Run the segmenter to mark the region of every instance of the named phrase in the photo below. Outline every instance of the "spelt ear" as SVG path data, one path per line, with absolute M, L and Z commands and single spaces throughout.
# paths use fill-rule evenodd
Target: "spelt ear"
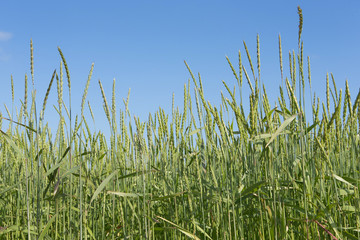
M 58 50 L 60 54 L 62 61 L 64 64 L 64 65 L 66 72 L 68 83 L 69 93 L 71 93 L 71 85 L 70 74 L 68 66 L 64 56 L 59 46 L 58 49 Z
M 41 112 L 41 119 L 43 119 L 46 105 L 48 98 L 48 97 L 50 93 L 51 88 L 54 78 L 55 78 L 56 70 L 54 70 L 53 74 L 47 89 L 43 102 L 43 106 Z
M 106 97 L 102 84 L 100 80 L 100 78 L 98 81 L 101 92 L 101 93 L 103 100 L 103 107 L 108 121 L 111 126 L 110 114 L 110 110 Z
M 31 70 L 32 84 L 34 88 L 34 66 L 33 57 L 34 59 L 33 54 L 33 43 L 31 38 L 30 43 L 30 64 Z
M 85 88 L 83 94 L 81 105 L 81 115 L 83 118 L 84 114 L 84 107 L 86 99 L 88 93 L 88 89 L 90 84 L 90 82 L 92 75 L 94 67 L 94 63 L 92 63 L 90 71 L 88 77 Z

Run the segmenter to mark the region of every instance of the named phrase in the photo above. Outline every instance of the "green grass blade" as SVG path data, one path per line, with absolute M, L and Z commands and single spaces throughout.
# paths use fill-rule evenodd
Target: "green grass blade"
M 55 215 L 51 217 L 51 218 L 46 225 L 40 235 L 38 239 L 38 240 L 42 240 L 46 235 L 46 234 L 48 231 L 50 227 L 57 217 L 58 214 L 55 214 Z
M 103 180 L 103 181 L 96 190 L 93 195 L 90 201 L 90 205 L 93 201 L 100 193 L 105 187 L 108 183 L 118 172 L 118 170 L 117 170 L 115 171 L 108 176 L 108 177 Z
M 158 218 L 172 225 L 178 230 L 184 234 L 192 239 L 199 240 L 201 239 L 199 238 L 190 232 L 181 227 L 174 223 L 166 219 L 159 216 L 155 216 Z
M 131 197 L 135 198 L 142 197 L 142 195 L 141 194 L 133 193 L 118 192 L 112 191 L 107 191 L 107 194 L 111 194 L 116 195 L 122 197 Z
M 272 136 L 267 144 L 266 144 L 265 148 L 266 148 L 273 142 L 276 137 L 280 135 L 281 131 L 282 133 L 286 127 L 300 114 L 298 113 L 296 114 L 295 114 L 286 119 L 281 125 L 275 132 Z

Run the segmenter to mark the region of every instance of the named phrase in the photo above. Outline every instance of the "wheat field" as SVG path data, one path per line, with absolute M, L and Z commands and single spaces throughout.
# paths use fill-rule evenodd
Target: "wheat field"
M 90 128 L 89 123 L 95 119 L 87 93 L 94 65 L 90 68 L 81 103 L 71 102 L 71 77 L 64 53 L 58 49 L 62 64 L 53 73 L 40 110 L 36 108 L 36 95 L 34 70 L 33 45 L 31 41 L 31 81 L 26 75 L 24 97 L 14 112 L 14 82 L 11 78 L 12 96 L 12 107 L 0 114 L 0 239 L 234 239 L 360 239 L 360 200 L 359 196 L 360 176 L 360 92 L 352 99 L 347 81 L 345 90 L 338 89 L 331 73 L 326 77 L 326 98 L 323 102 L 311 89 L 310 59 L 303 56 L 302 25 L 302 11 L 298 8 L 299 20 L 298 43 L 296 51 L 290 51 L 288 58 L 283 57 L 281 39 L 279 35 L 280 94 L 275 104 L 271 104 L 261 78 L 260 57 L 260 39 L 257 35 L 257 54 L 253 61 L 244 41 L 245 53 L 239 51 L 236 65 L 226 58 L 236 81 L 234 89 L 225 81 L 220 106 L 215 106 L 205 99 L 201 75 L 195 76 L 185 61 L 191 81 L 184 85 L 183 107 L 172 107 L 170 114 L 161 108 L 143 121 L 132 115 L 128 107 L 129 94 L 121 108 L 116 105 L 114 79 L 111 99 L 107 99 L 102 83 L 98 82 L 105 115 L 111 130 L 110 136 Z M 58 114 L 58 127 L 53 131 L 49 128 L 45 115 L 50 89 L 57 89 L 57 101 L 55 108 Z M 288 59 L 290 76 L 284 76 L 284 59 Z M 71 104 L 81 104 L 81 112 L 74 115 Z M 243 85 L 252 89 L 249 96 L 242 96 Z M 69 99 L 63 100 L 63 91 L 67 91 Z M 244 111 L 243 105 L 249 106 L 249 112 Z M 244 62 L 249 63 L 250 69 L 245 69 Z M 90 119 L 84 117 L 86 112 L 90 114 Z M 309 90 L 311 98 L 305 98 Z

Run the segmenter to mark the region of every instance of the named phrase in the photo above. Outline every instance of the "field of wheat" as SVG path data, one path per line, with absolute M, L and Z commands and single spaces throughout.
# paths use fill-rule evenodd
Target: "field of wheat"
M 183 107 L 173 106 L 170 112 L 160 109 L 143 121 L 132 115 L 128 107 L 129 95 L 124 102 L 124 107 L 118 107 L 115 97 L 115 80 L 111 99 L 107 100 L 101 81 L 98 82 L 103 101 L 104 112 L 112 133 L 108 138 L 101 130 L 93 131 L 87 124 L 95 118 L 87 94 L 94 66 L 91 67 L 81 103 L 71 102 L 71 76 L 63 52 L 58 48 L 61 64 L 52 76 L 41 109 L 36 109 L 36 91 L 34 87 L 33 46 L 31 41 L 31 77 L 25 76 L 25 93 L 16 109 L 13 94 L 12 106 L 0 114 L 0 239 L 248 239 L 360 239 L 360 200 L 359 196 L 360 176 L 360 92 L 352 99 L 347 81 L 345 90 L 338 89 L 331 73 L 326 77 L 326 98 L 324 102 L 312 91 L 310 59 L 303 56 L 302 25 L 302 13 L 299 7 L 299 21 L 298 44 L 295 51 L 290 51 L 288 57 L 283 57 L 281 39 L 279 35 L 279 66 L 281 74 L 278 82 L 280 94 L 275 104 L 270 103 L 261 77 L 260 60 L 260 38 L 257 36 L 257 55 L 252 60 L 245 42 L 243 52 L 239 51 L 236 65 L 227 59 L 237 85 L 233 88 L 225 81 L 221 105 L 215 106 L 205 99 L 201 75 L 195 76 L 186 62 L 191 81 L 184 85 Z M 57 90 L 58 129 L 49 129 L 45 115 L 50 88 Z M 290 76 L 283 76 L 283 58 L 289 61 Z M 72 112 L 72 104 L 81 104 L 81 112 L 76 114 Z M 251 89 L 250 96 L 242 96 L 243 85 Z M 64 87 L 70 99 L 63 100 Z M 83 117 L 86 110 L 93 119 Z M 249 112 L 244 111 L 243 105 L 249 106 Z M 15 84 L 11 78 L 12 93 Z M 249 70 L 242 64 L 247 61 Z M 312 98 L 306 98 L 309 90 Z

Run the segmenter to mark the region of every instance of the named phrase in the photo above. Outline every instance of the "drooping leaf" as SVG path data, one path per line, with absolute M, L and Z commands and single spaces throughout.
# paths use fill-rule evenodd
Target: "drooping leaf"
M 40 235 L 38 239 L 38 240 L 42 240 L 46 235 L 47 232 L 54 221 L 56 219 L 57 215 L 56 213 L 55 215 L 51 217 L 51 218 L 46 225 Z
M 96 190 L 93 195 L 90 201 L 90 205 L 93 201 L 100 193 L 105 187 L 108 183 L 118 172 L 118 170 L 117 170 L 115 171 L 108 176 L 108 177 L 103 180 L 103 181 Z
M 159 216 L 156 217 L 172 225 L 178 230 L 184 234 L 192 239 L 199 240 L 201 239 L 199 238 L 187 230 L 168 220 Z
M 137 198 L 141 196 L 142 196 L 142 195 L 135 193 L 129 193 L 121 192 L 107 191 L 107 194 L 111 194 L 116 195 L 122 197 L 130 197 Z
M 295 114 L 286 119 L 281 125 L 275 132 L 272 136 L 268 143 L 267 143 L 265 147 L 266 149 L 282 131 L 296 118 L 299 114 L 298 112 L 297 114 Z

